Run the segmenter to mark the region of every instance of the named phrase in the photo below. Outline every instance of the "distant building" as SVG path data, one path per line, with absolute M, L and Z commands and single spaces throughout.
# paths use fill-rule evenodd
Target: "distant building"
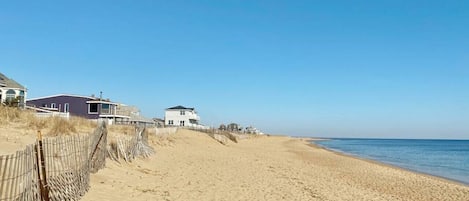
M 118 104 L 117 107 L 117 113 L 131 117 L 128 119 L 116 119 L 119 120 L 123 120 L 122 122 L 116 121 L 116 123 L 121 124 L 130 124 L 149 125 L 155 125 L 155 123 L 153 119 L 147 118 L 141 115 L 140 110 L 138 107 L 134 106 L 130 106 L 123 104 Z
M 165 126 L 172 126 L 191 127 L 203 127 L 203 126 L 199 124 L 200 118 L 194 108 L 187 108 L 181 105 L 169 108 L 168 107 L 165 111 Z
M 260 130 L 254 127 L 250 126 L 248 128 L 247 126 L 244 130 L 244 133 L 249 134 L 259 134 L 257 135 L 263 134 Z
M 232 132 L 239 132 L 243 129 L 242 128 L 239 124 L 235 123 L 231 123 L 226 126 L 226 130 Z
M 222 124 L 219 126 L 219 130 L 224 131 L 226 130 L 226 126 L 223 124 Z
M 24 107 L 25 105 L 26 96 L 27 92 L 26 88 L 17 82 L 5 76 L 4 74 L 0 73 L 0 103 L 2 104 L 16 106 L 20 107 Z
M 58 94 L 58 95 L 29 99 L 26 103 L 29 109 L 34 109 L 40 113 L 54 112 L 63 113 L 68 113 L 72 115 L 94 120 L 103 120 L 110 124 L 116 123 L 117 124 L 155 124 L 152 120 L 141 116 L 139 109 L 133 106 L 129 106 L 111 101 L 107 99 L 98 98 L 93 96 L 84 96 L 64 94 Z

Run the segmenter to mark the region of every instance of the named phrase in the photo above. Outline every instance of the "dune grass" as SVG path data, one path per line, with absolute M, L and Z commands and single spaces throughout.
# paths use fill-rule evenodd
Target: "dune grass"
M 25 129 L 29 129 L 33 130 L 42 131 L 42 133 L 50 136 L 54 136 L 75 134 L 82 130 L 91 130 L 97 127 L 97 123 L 81 117 L 76 117 L 72 116 L 68 119 L 60 117 L 37 117 L 34 111 L 24 110 L 14 107 L 0 106 L 0 126 L 16 125 L 16 127 L 21 127 Z
M 0 124 L 5 125 L 5 124 L 9 124 L 10 122 L 14 122 L 20 120 L 23 116 L 24 114 L 25 113 L 17 108 L 4 106 L 5 105 L 0 105 Z

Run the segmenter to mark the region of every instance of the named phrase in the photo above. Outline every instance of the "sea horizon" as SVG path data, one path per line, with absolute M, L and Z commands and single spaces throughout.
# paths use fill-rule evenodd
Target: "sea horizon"
M 365 140 L 368 139 L 387 140 L 456 140 L 469 141 L 469 138 L 412 138 L 386 137 L 331 137 L 311 136 L 301 136 L 293 135 L 290 137 L 301 138 L 309 138 L 326 140 L 345 139 L 361 139 Z
M 320 138 L 320 141 L 311 141 L 311 143 L 332 151 L 385 164 L 411 171 L 438 177 L 449 180 L 469 186 L 469 140 L 465 139 L 395 139 L 373 138 Z

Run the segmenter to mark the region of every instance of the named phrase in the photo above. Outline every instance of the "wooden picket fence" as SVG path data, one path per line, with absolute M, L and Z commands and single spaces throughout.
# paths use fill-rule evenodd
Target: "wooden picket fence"
M 90 174 L 97 171 L 105 166 L 107 139 L 107 129 L 104 123 L 97 128 L 93 134 L 83 136 L 79 135 L 71 136 L 62 136 L 44 139 L 39 135 L 37 142 L 28 146 L 23 150 L 18 151 L 13 154 L 0 156 L 0 201 L 47 201 L 78 200 L 86 193 L 90 185 Z

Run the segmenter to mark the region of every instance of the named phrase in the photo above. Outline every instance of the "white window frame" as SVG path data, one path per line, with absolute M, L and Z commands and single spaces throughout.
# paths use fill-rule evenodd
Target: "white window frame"
M 67 113 L 68 113 L 70 108 L 69 107 L 69 103 L 65 103 L 64 106 L 64 112 Z
M 108 104 L 104 103 L 102 104 L 100 104 L 101 110 L 101 114 L 111 114 L 111 104 Z M 107 105 L 108 108 L 107 109 L 103 109 L 104 104 L 105 105 Z M 102 112 L 105 111 L 106 111 L 106 113 Z
M 88 104 L 88 114 L 99 114 L 99 105 L 96 103 L 92 103 Z M 97 112 L 92 112 L 90 111 L 91 107 L 91 104 L 96 104 L 97 106 Z
M 11 89 L 7 90 L 6 89 L 5 97 L 5 101 L 14 101 L 14 99 L 15 99 L 17 95 L 15 94 L 17 94 L 15 90 Z M 8 92 L 14 92 L 14 94 L 10 93 Z
M 50 108 L 56 108 L 56 103 L 51 103 Z
M 182 120 L 179 122 L 179 126 L 183 126 L 184 127 L 185 126 L 185 122 L 186 121 Z
M 185 115 L 185 111 L 183 110 L 181 110 L 180 113 L 180 115 Z
M 174 125 L 174 121 L 172 120 L 168 120 L 168 125 Z

